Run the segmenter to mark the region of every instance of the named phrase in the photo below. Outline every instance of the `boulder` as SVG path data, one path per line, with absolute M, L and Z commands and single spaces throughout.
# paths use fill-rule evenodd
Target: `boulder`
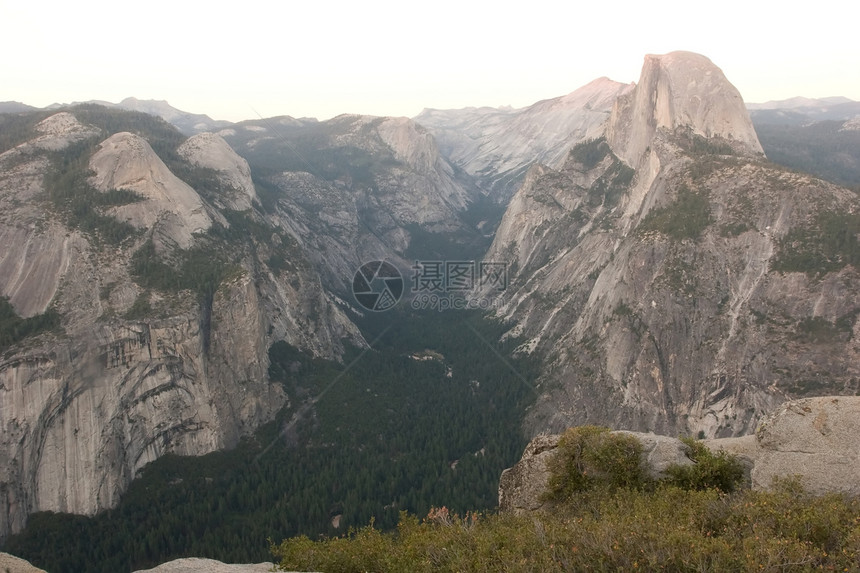
M 766 489 L 772 485 L 774 479 L 797 476 L 810 493 L 843 492 L 854 495 L 860 493 L 860 396 L 829 396 L 792 400 L 781 405 L 760 424 L 754 436 L 713 440 L 706 443 L 711 447 L 724 450 L 750 462 L 752 487 L 756 489 Z
M 499 489 L 499 506 L 501 511 L 511 511 L 519 513 L 537 510 L 541 508 L 544 502 L 540 499 L 542 494 L 546 491 L 549 474 L 547 464 L 556 449 L 561 436 L 556 434 L 542 434 L 537 436 L 528 444 L 520 461 L 512 467 L 504 470 L 501 475 Z

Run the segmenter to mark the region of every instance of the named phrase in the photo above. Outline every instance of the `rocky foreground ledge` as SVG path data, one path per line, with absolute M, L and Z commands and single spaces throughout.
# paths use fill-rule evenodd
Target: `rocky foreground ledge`
M 133 573 L 243 573 L 273 571 L 274 569 L 273 563 L 269 562 L 256 564 L 226 564 L 217 560 L 200 558 L 182 558 L 167 562 L 162 564 L 152 569 L 140 570 Z
M 29 562 L 9 554 L 0 552 L 0 572 L 7 573 L 47 573 L 43 570 L 34 566 Z
M 745 466 L 749 483 L 753 489 L 766 490 L 777 477 L 797 476 L 809 492 L 816 494 L 838 491 L 860 496 L 860 396 L 830 396 L 795 400 L 784 403 L 758 426 L 755 434 L 741 437 L 704 440 L 705 445 L 712 449 L 734 454 Z M 542 495 L 546 490 L 549 477 L 547 462 L 554 453 L 561 435 L 537 435 L 528 445 L 520 461 L 502 473 L 499 488 L 499 510 L 519 513 L 538 510 L 543 506 Z M 650 433 L 622 432 L 636 436 L 642 442 L 644 460 L 652 477 L 659 478 L 670 464 L 694 464 L 687 456 L 689 448 L 679 439 Z

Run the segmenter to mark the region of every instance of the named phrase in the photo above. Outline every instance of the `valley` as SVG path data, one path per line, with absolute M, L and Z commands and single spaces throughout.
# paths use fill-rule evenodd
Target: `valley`
M 404 511 L 421 516 L 441 505 L 457 512 L 495 510 L 499 473 L 517 460 L 531 437 L 581 424 L 711 438 L 747 435 L 783 401 L 804 396 L 860 394 L 860 203 L 852 119 L 828 116 L 852 102 L 749 105 L 713 62 L 697 53 L 646 55 L 639 82 L 625 85 L 602 77 L 567 95 L 522 108 L 426 109 L 414 119 L 343 114 L 326 121 L 283 116 L 228 123 L 131 98 L 117 105 L 86 103 L 49 110 L 19 108 L 0 115 L 0 539 L 5 549 L 51 571 L 130 571 L 189 554 L 243 562 L 269 559 L 269 538 L 335 536 L 370 523 L 393 529 Z M 373 312 L 356 295 L 356 270 L 373 261 L 384 262 L 400 275 L 403 286 L 390 310 Z M 463 269 L 504 268 L 504 284 L 426 275 L 423 291 L 416 275 L 451 264 Z M 428 293 L 488 310 L 414 310 Z M 373 276 L 362 288 L 380 288 L 381 278 Z

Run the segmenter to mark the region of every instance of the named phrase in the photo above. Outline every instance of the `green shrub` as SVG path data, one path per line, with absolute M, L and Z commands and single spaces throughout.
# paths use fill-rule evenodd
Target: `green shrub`
M 744 469 L 740 462 L 733 456 L 722 451 L 714 453 L 701 442 L 691 438 L 682 438 L 683 442 L 689 446 L 691 451 L 689 456 L 695 463 L 691 465 L 681 465 L 675 464 L 666 469 L 667 476 L 666 483 L 687 490 L 698 490 L 715 489 L 726 493 L 735 491 L 742 484 L 744 477 Z
M 568 429 L 561 437 L 555 454 L 549 461 L 550 478 L 548 485 L 547 499 L 555 501 L 567 501 L 576 494 L 599 486 L 611 489 L 624 488 L 643 488 L 648 482 L 647 474 L 642 463 L 642 446 L 638 439 L 630 435 L 610 432 L 606 427 L 582 426 Z
M 821 570 L 856 571 L 860 550 L 860 500 L 841 495 L 813 496 L 789 481 L 769 492 L 745 491 L 729 495 L 716 490 L 688 491 L 672 486 L 658 487 L 655 491 L 594 489 L 578 497 L 576 504 L 557 506 L 552 512 L 524 515 L 501 514 L 460 518 L 435 509 L 423 520 L 403 513 L 396 531 L 385 533 L 370 526 L 351 532 L 347 537 L 314 541 L 302 536 L 271 546 L 280 570 L 349 571 L 471 571 L 476 572 L 517 571 L 800 571 Z

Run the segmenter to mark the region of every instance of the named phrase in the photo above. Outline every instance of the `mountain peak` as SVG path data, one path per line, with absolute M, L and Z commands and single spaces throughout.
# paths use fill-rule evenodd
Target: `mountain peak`
M 761 154 L 762 150 L 740 93 L 726 78 L 721 69 L 704 56 L 691 52 L 677 51 L 662 55 L 646 54 L 639 82 L 632 91 L 618 99 L 613 109 L 607 134 L 609 142 L 616 154 L 632 165 L 637 164 L 657 132 L 661 130 L 672 132 L 679 128 L 688 128 L 695 134 L 708 138 L 718 137 L 733 143 L 737 151 L 753 155 Z

